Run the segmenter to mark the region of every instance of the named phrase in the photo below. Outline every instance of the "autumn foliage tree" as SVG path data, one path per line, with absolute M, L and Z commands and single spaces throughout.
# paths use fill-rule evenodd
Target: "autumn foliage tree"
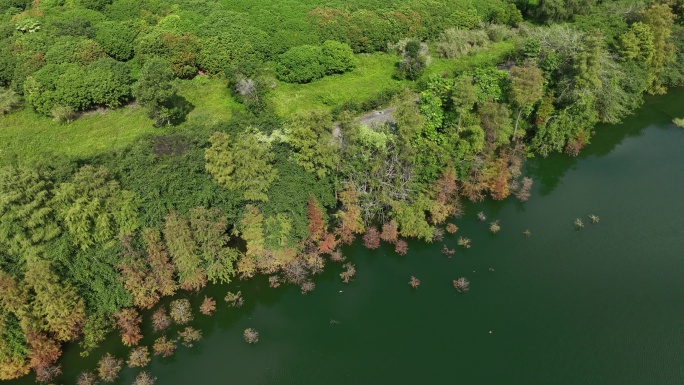
M 354 184 L 350 182 L 345 184 L 344 190 L 340 192 L 339 199 L 342 204 L 342 209 L 338 211 L 337 216 L 339 220 L 339 223 L 335 231 L 339 237 L 342 243 L 350 244 L 353 240 L 355 235 L 363 233 L 365 228 L 361 215 L 361 209 L 359 205 L 359 198 Z
M 142 320 L 137 311 L 133 308 L 124 308 L 116 316 L 116 324 L 121 334 L 123 344 L 126 346 L 136 346 L 142 337 L 142 336 L 139 324 L 140 324 Z
M 366 232 L 363 237 L 364 244 L 367 248 L 372 249 L 377 249 L 380 245 L 380 235 L 376 227 L 370 227 Z
M 393 219 L 388 222 L 383 224 L 382 229 L 382 233 L 381 231 L 380 238 L 384 241 L 390 243 L 395 243 L 398 238 L 398 224 Z
M 105 382 L 114 382 L 118 377 L 123 365 L 123 360 L 116 358 L 109 353 L 107 353 L 99 360 L 97 369 L 99 378 Z
M 150 362 L 149 351 L 146 346 L 139 346 L 130 351 L 129 357 L 126 364 L 130 367 L 145 367 Z
M 150 272 L 156 283 L 157 290 L 161 296 L 170 296 L 174 295 L 178 287 L 174 277 L 175 271 L 174 265 L 170 262 L 170 258 L 166 247 L 162 241 L 161 236 L 158 230 L 147 228 L 141 233 L 146 246 L 147 256 L 147 261 L 150 267 Z

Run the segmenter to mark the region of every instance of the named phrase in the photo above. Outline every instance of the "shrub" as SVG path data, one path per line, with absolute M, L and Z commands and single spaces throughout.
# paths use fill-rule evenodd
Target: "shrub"
M 465 54 L 472 53 L 486 47 L 489 42 L 489 38 L 486 32 L 482 30 L 467 30 L 452 28 L 443 32 L 440 36 L 437 48 L 437 52 L 443 57 L 449 59 L 453 59 Z
M 0 88 L 0 115 L 8 114 L 9 113 L 20 105 L 20 97 L 13 90 L 9 89 L 4 89 Z
M 54 121 L 63 124 L 71 123 L 77 116 L 77 114 L 73 108 L 69 106 L 59 105 L 54 105 L 51 110 L 50 113 Z
M 291 49 L 280 56 L 277 65 L 277 74 L 280 79 L 292 83 L 307 83 L 322 78 L 327 70 L 321 61 L 323 53 L 321 47 L 309 45 L 303 45 Z

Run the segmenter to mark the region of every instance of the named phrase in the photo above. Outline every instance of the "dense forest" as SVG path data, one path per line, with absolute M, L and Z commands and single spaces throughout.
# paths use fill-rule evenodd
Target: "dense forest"
M 99 150 L 87 156 L 68 156 L 49 143 L 53 151 L 37 153 L 30 145 L 14 145 L 0 152 L 0 381 L 35 373 L 37 382 L 49 383 L 61 372 L 57 363 L 64 342 L 77 341 L 86 356 L 115 328 L 126 346 L 131 346 L 130 367 L 149 361 L 147 347 L 139 347 L 141 310 L 155 309 L 160 299 L 184 291 L 200 294 L 205 285 L 268 274 L 271 285 L 294 284 L 305 293 L 316 288 L 312 278 L 328 264 L 338 263 L 344 282 L 354 277 L 354 264 L 344 262 L 341 247 L 359 238 L 372 249 L 387 241 L 405 255 L 408 237 L 430 242 L 458 229 L 455 221 L 462 212 L 461 200 L 529 199 L 533 181 L 522 172 L 525 158 L 563 152 L 575 157 L 590 140 L 597 123 L 618 123 L 643 103 L 644 94 L 661 94 L 684 81 L 684 1 L 680 0 L 329 0 L 323 3 L 312 0 L 0 0 L 0 130 L 10 130 L 3 122 L 22 122 L 17 132 L 49 121 L 57 131 L 123 111 L 142 114 L 136 125 L 153 128 L 121 147 Z M 218 83 L 232 103 L 228 119 L 190 119 L 193 110 L 202 108 L 203 99 L 189 100 L 181 90 L 201 91 Z M 291 103 L 289 90 L 314 90 L 324 85 L 331 90 L 318 106 L 301 105 L 285 114 L 276 105 Z M 184 325 L 191 316 L 188 302 L 175 300 L 168 317 L 165 308 L 156 309 L 153 321 L 160 331 L 173 321 Z M 368 82 L 366 91 L 354 89 L 345 76 L 372 76 L 369 64 L 381 61 L 388 76 L 384 83 Z M 198 331 L 188 327 L 175 339 L 162 335 L 153 348 L 155 354 L 172 354 L 176 343 L 200 338 Z M 114 380 L 123 362 L 110 355 L 100 360 L 99 377 L 105 382 Z M 380 107 L 392 109 L 391 118 L 380 124 L 361 124 L 357 117 Z M 96 375 L 86 372 L 78 384 L 94 384 Z M 216 303 L 207 297 L 201 313 L 211 313 Z M 136 383 L 151 383 L 145 373 Z M 230 303 L 240 303 L 239 294 L 233 294 Z M 78 135 L 92 136 L 91 126 Z M 343 100 L 334 96 L 358 94 Z

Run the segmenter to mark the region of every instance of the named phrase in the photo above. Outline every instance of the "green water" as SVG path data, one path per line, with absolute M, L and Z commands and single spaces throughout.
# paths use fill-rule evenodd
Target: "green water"
M 328 264 L 326 273 L 316 279 L 316 291 L 303 296 L 295 286 L 272 290 L 264 277 L 230 286 L 232 290 L 242 290 L 247 304 L 240 310 L 229 308 L 220 300 L 228 288 L 215 286 L 202 293 L 189 295 L 196 305 L 206 293 L 219 299 L 219 311 L 211 318 L 198 316 L 192 326 L 202 328 L 205 338 L 192 349 L 181 347 L 172 359 L 155 359 L 148 368 L 162 385 L 199 384 L 573 384 L 683 384 L 684 380 L 684 205 L 680 199 L 684 190 L 684 130 L 671 125 L 672 115 L 684 117 L 684 89 L 678 89 L 663 97 L 651 98 L 644 108 L 621 125 L 598 127 L 593 143 L 576 159 L 559 155 L 528 162 L 528 172 L 536 182 L 531 200 L 524 204 L 511 200 L 468 205 L 457 234 L 430 245 L 412 242 L 407 256 L 397 257 L 388 246 L 371 252 L 355 245 L 346 249 L 346 255 L 358 267 L 355 281 L 346 285 L 339 280 L 340 265 Z M 73 384 L 79 371 L 92 368 L 106 349 L 122 357 L 127 353 L 114 336 L 89 359 L 80 359 L 76 348 L 69 348 L 61 362 L 65 369 L 63 384 Z M 440 252 L 444 244 L 455 249 L 458 236 L 472 238 L 472 247 L 447 258 Z M 450 282 L 462 275 L 471 280 L 471 292 L 457 295 Z M 260 342 L 252 346 L 242 341 L 242 330 L 252 326 L 260 332 Z M 131 384 L 137 371 L 126 368 L 117 384 Z M 502 230 L 496 236 L 488 233 L 488 221 L 499 220 Z M 407 283 L 412 274 L 423 282 L 415 291 Z M 584 220 L 585 228 L 578 231 L 572 223 L 577 216 Z M 600 215 L 600 223 L 591 225 L 588 214 Z M 486 223 L 476 220 L 478 210 L 488 215 Z M 528 238 L 521 233 L 528 228 L 533 234 Z M 13 383 L 32 383 L 28 378 Z M 144 342 L 151 344 L 150 331 Z

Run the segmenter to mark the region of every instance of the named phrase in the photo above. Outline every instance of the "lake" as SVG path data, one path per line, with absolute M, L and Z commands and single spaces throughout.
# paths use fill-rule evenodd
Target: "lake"
M 173 358 L 153 360 L 148 368 L 161 385 L 210 384 L 463 384 L 481 385 L 516 384 L 684 384 L 684 193 L 684 130 L 671 124 L 672 116 L 684 116 L 684 89 L 679 88 L 662 97 L 649 97 L 645 106 L 621 125 L 599 126 L 591 144 L 576 158 L 558 155 L 527 161 L 526 172 L 535 182 L 531 199 L 526 204 L 513 200 L 467 204 L 457 233 L 431 245 L 412 241 L 407 256 L 397 256 L 387 244 L 372 252 L 354 244 L 344 250 L 358 270 L 354 281 L 345 285 L 340 279 L 341 264 L 327 263 L 326 272 L 315 279 L 316 290 L 304 296 L 297 287 L 269 288 L 266 277 L 224 286 L 213 286 L 199 294 L 187 294 L 196 306 L 206 294 L 218 300 L 219 310 L 212 318 L 197 315 L 192 325 L 203 330 L 204 339 L 192 348 L 180 347 Z M 80 359 L 77 347 L 69 347 L 61 361 L 64 368 L 63 384 L 74 384 L 78 372 L 92 368 L 106 350 L 122 358 L 128 351 L 114 334 L 90 358 Z M 229 308 L 222 300 L 228 290 L 241 290 L 246 302 L 242 309 Z M 243 341 L 242 331 L 250 326 L 260 331 L 260 342 L 251 346 Z M 451 282 L 457 277 L 467 277 L 472 284 L 469 293 L 457 293 Z M 116 384 L 131 384 L 138 370 L 125 369 Z M 473 247 L 466 250 L 455 245 L 459 236 L 471 238 Z M 489 221 L 498 220 L 502 229 L 496 236 L 488 231 Z M 415 290 L 407 284 L 412 275 L 423 283 Z M 457 251 L 451 258 L 441 253 L 444 245 Z M 151 344 L 153 337 L 147 326 L 144 343 Z M 30 377 L 7 383 L 28 385 Z M 592 224 L 589 214 L 599 215 L 600 223 Z M 577 217 L 585 223 L 581 230 L 573 224 Z M 485 222 L 477 220 L 479 210 L 488 216 Z

